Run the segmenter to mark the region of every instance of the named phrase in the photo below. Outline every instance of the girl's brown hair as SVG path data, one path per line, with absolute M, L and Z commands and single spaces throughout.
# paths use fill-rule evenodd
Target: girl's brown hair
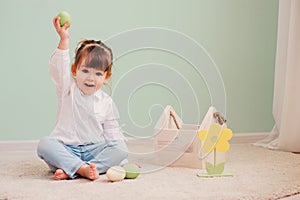
M 78 43 L 78 44 L 75 50 L 75 60 L 71 70 L 73 75 L 76 75 L 76 70 L 81 66 L 89 67 L 99 69 L 107 73 L 105 77 L 110 77 L 112 73 L 111 70 L 113 57 L 112 50 L 99 40 L 100 41 L 90 40 L 83 40 Z M 85 59 L 84 63 L 82 63 L 83 59 L 84 57 Z

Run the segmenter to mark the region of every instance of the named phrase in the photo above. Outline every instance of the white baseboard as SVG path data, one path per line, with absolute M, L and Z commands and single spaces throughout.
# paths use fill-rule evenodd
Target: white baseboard
M 231 144 L 251 144 L 264 139 L 271 133 L 269 132 L 259 132 L 257 133 L 243 133 L 233 134 L 233 136 L 231 140 L 230 141 Z
M 0 141 L 0 151 L 36 151 L 37 146 L 38 144 L 38 140 L 22 140 L 20 141 Z M 267 137 L 269 133 L 267 132 L 263 132 L 261 133 L 242 133 L 234 134 L 232 139 L 230 141 L 231 144 L 249 144 L 254 143 Z M 131 143 L 133 144 L 136 142 L 130 142 L 130 138 L 129 141 L 130 145 Z

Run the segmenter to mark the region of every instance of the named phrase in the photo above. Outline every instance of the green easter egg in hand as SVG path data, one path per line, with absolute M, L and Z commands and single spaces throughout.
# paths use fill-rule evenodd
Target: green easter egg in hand
M 135 164 L 126 164 L 122 167 L 125 169 L 126 173 L 126 174 L 125 178 L 130 179 L 134 179 L 138 177 L 140 172 L 140 171 L 139 167 Z
M 67 27 L 70 27 L 71 21 L 71 16 L 68 12 L 64 11 L 60 12 L 57 16 L 58 17 L 60 17 L 60 25 L 62 26 L 67 22 L 69 22 L 69 26 Z

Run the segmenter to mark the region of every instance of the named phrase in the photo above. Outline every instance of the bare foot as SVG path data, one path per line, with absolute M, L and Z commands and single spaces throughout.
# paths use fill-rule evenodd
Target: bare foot
M 54 180 L 64 180 L 69 178 L 69 176 L 61 169 L 57 169 L 54 174 Z
M 95 180 L 99 178 L 99 174 L 98 174 L 96 165 L 95 164 L 91 164 L 89 165 L 83 165 L 78 169 L 77 173 L 84 177 L 85 177 L 91 180 Z

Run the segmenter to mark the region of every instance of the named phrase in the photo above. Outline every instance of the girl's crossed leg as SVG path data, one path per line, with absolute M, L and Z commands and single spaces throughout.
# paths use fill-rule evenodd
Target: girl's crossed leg
M 108 142 L 101 144 L 95 144 L 79 146 L 65 145 L 61 142 L 54 138 L 48 137 L 44 137 L 40 142 L 38 146 L 37 152 L 40 157 L 48 164 L 50 168 L 54 172 L 54 179 L 57 180 L 72 179 L 78 177 L 78 175 L 93 180 L 97 179 L 99 177 L 99 173 L 105 173 L 109 167 L 120 164 L 123 160 L 127 158 L 127 148 L 125 142 L 121 140 L 108 141 Z

